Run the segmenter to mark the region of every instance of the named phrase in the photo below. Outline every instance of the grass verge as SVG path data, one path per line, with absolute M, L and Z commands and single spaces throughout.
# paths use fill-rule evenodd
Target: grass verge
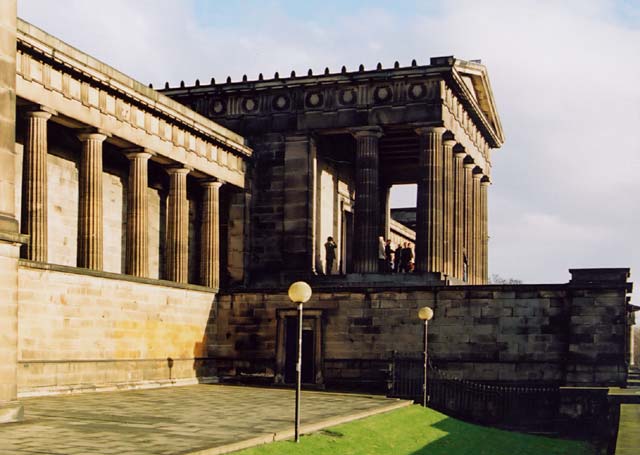
M 320 455 L 370 455 L 374 454 L 395 455 L 539 455 L 595 455 L 594 447 L 585 442 L 528 435 L 520 433 L 499 430 L 466 423 L 433 410 L 414 405 L 409 407 L 330 428 L 301 438 L 301 442 L 283 441 L 256 447 L 234 453 L 238 455 L 268 455 L 272 454 L 285 455 L 307 454 Z

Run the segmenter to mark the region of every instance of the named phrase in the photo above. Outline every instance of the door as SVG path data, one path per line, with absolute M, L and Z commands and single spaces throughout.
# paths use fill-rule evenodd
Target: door
M 343 209 L 342 218 L 342 235 L 341 260 L 340 273 L 344 274 L 351 273 L 351 269 L 353 250 L 352 246 L 353 240 L 353 216 L 352 212 Z
M 309 384 L 315 383 L 316 348 L 315 343 L 314 318 L 304 318 L 303 322 L 302 345 L 302 382 Z M 285 366 L 284 383 L 296 383 L 296 370 L 298 335 L 298 320 L 296 316 L 286 317 L 285 324 Z

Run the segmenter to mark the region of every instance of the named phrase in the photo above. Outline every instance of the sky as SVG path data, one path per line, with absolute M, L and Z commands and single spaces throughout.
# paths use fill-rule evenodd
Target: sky
M 18 0 L 18 16 L 140 81 L 160 88 L 167 80 L 173 87 L 183 79 L 187 85 L 202 81 L 258 77 L 258 73 L 321 72 L 326 66 L 337 72 L 342 65 L 353 71 L 361 64 L 373 69 L 378 62 L 390 68 L 397 59 L 405 67 L 415 58 L 419 64 L 428 64 L 430 56 L 452 55 L 465 60 L 480 59 L 487 68 L 506 139 L 504 146 L 492 154 L 492 185 L 489 190 L 490 273 L 531 283 L 562 283 L 571 279 L 567 269 L 594 267 L 630 267 L 640 289 L 640 45 L 640 0 L 491 1 L 467 0 L 432 1 L 330 0 L 317 1 L 91 0 Z M 415 189 L 393 192 L 392 203 L 396 206 L 415 206 Z M 640 305 L 638 291 L 632 302 Z

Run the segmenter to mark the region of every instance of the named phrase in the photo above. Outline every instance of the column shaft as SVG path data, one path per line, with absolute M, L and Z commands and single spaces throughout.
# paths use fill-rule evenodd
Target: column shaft
M 485 285 L 488 281 L 488 207 L 488 189 L 490 182 L 488 178 L 485 176 L 481 182 L 481 231 L 482 235 L 481 240 L 482 255 L 481 274 L 481 283 Z
M 79 217 L 78 240 L 78 266 L 102 271 L 103 265 L 103 210 L 102 147 L 103 142 L 106 138 L 105 134 L 93 133 L 83 133 L 78 136 L 83 144 L 79 172 Z
M 463 196 L 464 204 L 464 248 L 463 267 L 466 268 L 463 278 L 467 283 L 471 283 L 472 258 L 473 254 L 472 248 L 473 224 L 472 219 L 473 209 L 473 199 L 472 195 L 473 187 L 473 172 L 474 164 L 470 163 L 464 163 L 464 198 Z
M 420 272 L 442 272 L 443 268 L 442 240 L 443 236 L 443 185 L 442 181 L 443 171 L 443 158 L 442 135 L 446 129 L 442 127 L 426 127 L 417 130 L 420 138 L 416 222 L 416 270 Z
M 480 284 L 481 247 L 480 249 L 481 241 L 481 221 L 480 223 L 481 211 L 480 182 L 482 177 L 482 173 L 473 173 L 472 192 L 473 201 L 472 206 L 472 222 L 473 226 L 472 231 L 472 258 L 471 262 L 472 266 L 471 271 L 471 284 Z
M 25 258 L 36 261 L 47 262 L 47 255 L 48 231 L 47 216 L 48 211 L 47 204 L 47 154 L 48 150 L 47 121 L 51 117 L 51 113 L 40 111 L 27 112 L 26 138 L 24 152 L 22 218 L 22 233 L 30 236 L 29 244 L 24 246 Z
M 453 239 L 453 258 L 454 262 L 453 271 L 453 275 L 462 281 L 464 274 L 464 214 L 465 206 L 464 195 L 465 191 L 464 182 L 464 170 L 463 161 L 465 156 L 464 152 L 454 153 L 454 163 L 453 167 L 454 181 L 453 197 L 454 201 Z
M 455 275 L 454 268 L 454 189 L 453 148 L 455 141 L 446 139 L 443 143 L 443 242 L 443 273 L 450 277 Z
M 126 273 L 134 276 L 149 277 L 148 216 L 148 161 L 151 156 L 148 152 L 140 151 L 126 154 L 130 161 L 127 199 L 128 203 L 127 210 L 126 253 Z
M 202 219 L 201 236 L 201 253 L 200 264 L 201 284 L 211 288 L 219 288 L 220 284 L 220 262 L 219 239 L 219 226 L 220 222 L 219 211 L 219 192 L 222 182 L 214 181 L 206 181 L 202 183 L 203 189 Z
M 360 130 L 353 133 L 356 140 L 356 196 L 354 220 L 354 249 L 353 270 L 357 273 L 375 273 L 379 271 L 378 260 L 378 238 L 381 234 L 380 230 L 379 191 L 379 165 L 378 144 L 381 133 L 380 129 L 374 129 Z
M 190 169 L 184 168 L 170 168 L 166 170 L 170 176 L 170 187 L 168 200 L 167 219 L 166 264 L 166 279 L 180 283 L 188 283 L 188 212 L 187 189 L 187 175 Z

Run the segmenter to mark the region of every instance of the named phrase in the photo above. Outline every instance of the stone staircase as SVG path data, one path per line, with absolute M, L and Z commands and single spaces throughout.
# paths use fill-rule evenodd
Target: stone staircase
M 640 388 L 640 367 L 631 367 L 629 370 L 627 380 L 627 388 Z

